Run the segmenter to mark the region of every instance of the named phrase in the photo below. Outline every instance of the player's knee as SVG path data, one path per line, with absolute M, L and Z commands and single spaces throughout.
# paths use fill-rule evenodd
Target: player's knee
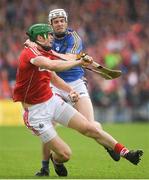
M 103 129 L 101 124 L 99 122 L 95 121 L 93 122 L 98 129 L 101 130 Z

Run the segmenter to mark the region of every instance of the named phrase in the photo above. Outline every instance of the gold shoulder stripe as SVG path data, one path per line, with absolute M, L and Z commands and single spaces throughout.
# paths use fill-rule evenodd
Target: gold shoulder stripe
M 74 31 L 75 36 L 77 40 L 77 44 L 76 51 L 78 49 L 81 41 L 81 39 L 78 34 Z
M 81 39 L 77 32 L 75 30 L 74 32 L 77 38 L 81 41 Z
M 72 35 L 74 39 L 74 43 L 73 48 L 72 47 L 71 53 L 75 54 L 78 48 L 79 48 L 80 38 L 75 31 L 71 33 L 73 34 Z

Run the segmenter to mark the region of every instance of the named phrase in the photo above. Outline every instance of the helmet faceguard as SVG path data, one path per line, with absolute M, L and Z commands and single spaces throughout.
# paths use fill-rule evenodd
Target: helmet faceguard
M 54 19 L 58 17 L 64 17 L 66 19 L 66 23 L 68 20 L 68 16 L 65 10 L 63 9 L 55 9 L 49 12 L 49 23 L 52 24 L 52 19 Z
M 44 37 L 45 39 L 48 38 L 48 34 L 51 33 L 52 35 L 53 31 L 52 27 L 51 27 L 47 24 L 35 24 L 31 26 L 30 26 L 27 32 L 26 33 L 29 37 L 30 40 L 34 42 L 36 42 L 36 39 L 38 35 L 40 35 Z

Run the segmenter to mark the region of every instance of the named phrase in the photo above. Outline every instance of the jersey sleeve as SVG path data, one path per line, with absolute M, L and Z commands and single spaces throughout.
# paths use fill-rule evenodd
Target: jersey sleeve
M 83 47 L 83 44 L 81 39 L 78 34 L 74 31 L 70 34 L 67 44 L 68 42 L 68 46 L 66 52 L 66 53 L 77 54 L 78 54 L 82 51 Z
M 38 49 L 36 48 L 31 48 L 29 47 L 26 49 L 27 53 L 27 59 L 25 59 L 29 62 L 31 62 L 31 60 L 38 56 L 41 56 L 42 55 Z

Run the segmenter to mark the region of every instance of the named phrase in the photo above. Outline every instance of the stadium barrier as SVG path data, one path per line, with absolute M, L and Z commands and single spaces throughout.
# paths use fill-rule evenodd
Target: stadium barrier
M 21 104 L 19 103 L 15 103 L 11 100 L 0 100 L 0 126 L 10 126 L 23 125 L 24 123 L 22 117 L 23 110 Z
M 116 122 L 132 122 L 136 121 L 143 122 L 149 122 L 149 102 L 148 102 L 142 106 L 135 108 L 131 108 L 133 109 L 127 107 L 123 108 L 115 106 L 110 107 L 106 108 L 95 106 L 94 107 L 95 119 L 100 122 L 102 123 L 109 122 L 113 123 Z M 24 125 L 24 123 L 22 117 L 23 109 L 20 103 L 15 103 L 11 100 L 0 100 L 0 126 L 13 126 Z
M 136 107 L 122 107 L 118 106 L 104 107 L 94 106 L 94 110 L 95 118 L 96 120 L 103 123 L 108 122 L 113 122 L 111 123 L 119 122 L 117 123 L 124 122 L 149 122 L 149 102 L 148 102 L 144 104 Z

